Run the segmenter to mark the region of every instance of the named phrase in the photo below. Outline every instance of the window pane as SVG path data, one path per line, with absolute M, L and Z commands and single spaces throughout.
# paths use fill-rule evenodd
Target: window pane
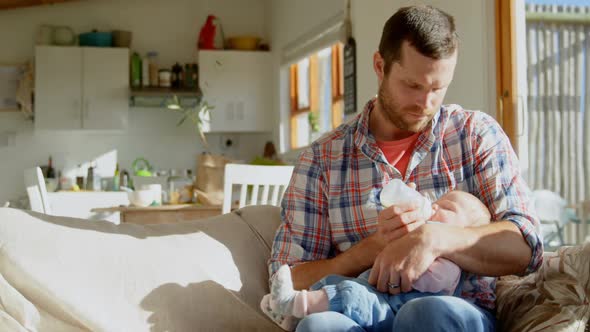
M 308 116 L 309 116 L 309 112 L 302 112 L 295 117 L 296 119 L 297 136 L 296 147 L 304 147 L 310 144 L 309 137 L 310 139 L 310 128 Z
M 306 109 L 310 107 L 309 93 L 310 91 L 309 60 L 310 59 L 306 58 L 300 61 L 299 61 L 297 65 L 298 71 L 297 75 L 298 75 L 297 89 L 298 93 L 298 109 Z
M 321 133 L 329 132 L 332 128 L 332 93 L 331 54 L 332 52 L 331 47 L 329 47 L 319 52 L 319 71 L 318 69 L 319 77 L 319 108 L 319 129 Z

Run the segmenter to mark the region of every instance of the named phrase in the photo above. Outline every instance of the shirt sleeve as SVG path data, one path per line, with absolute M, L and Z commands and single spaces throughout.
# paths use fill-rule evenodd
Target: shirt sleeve
M 515 224 L 532 250 L 532 257 L 524 274 L 532 273 L 537 270 L 542 263 L 543 243 L 540 231 L 540 224 L 531 204 L 531 193 L 520 173 L 519 162 L 508 138 L 496 121 L 488 115 L 479 112 L 471 119 L 475 122 L 470 126 L 473 132 L 467 133 L 472 139 L 472 153 L 474 160 L 474 193 L 489 209 L 492 216 L 492 221 L 506 220 Z
M 329 258 L 331 247 L 331 234 L 329 224 L 327 190 L 327 182 L 321 166 L 317 145 L 313 145 L 302 153 L 294 170 L 290 183 L 285 192 L 281 205 L 281 223 L 275 235 L 269 262 L 269 274 L 271 278 L 281 265 L 287 264 L 291 266 L 310 261 L 319 260 Z

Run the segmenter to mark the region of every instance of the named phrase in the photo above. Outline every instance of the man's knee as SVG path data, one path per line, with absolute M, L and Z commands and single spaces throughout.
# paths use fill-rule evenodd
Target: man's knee
M 473 305 L 460 298 L 447 296 L 430 296 L 412 300 L 403 305 L 395 318 L 394 327 L 394 331 L 467 331 L 482 332 L 493 331 L 495 323 L 493 317 L 489 317 Z

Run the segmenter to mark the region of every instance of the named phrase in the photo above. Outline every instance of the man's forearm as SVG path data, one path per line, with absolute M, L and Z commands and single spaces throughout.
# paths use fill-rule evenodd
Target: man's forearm
M 532 251 L 516 225 L 508 221 L 499 221 L 484 226 L 464 228 L 446 225 L 433 225 L 436 240 L 435 247 L 439 255 L 454 262 L 465 271 L 487 276 L 498 276 L 524 273 L 532 257 Z
M 334 258 L 307 262 L 296 266 L 292 268 L 292 276 L 294 288 L 299 290 L 303 289 L 307 289 L 316 282 L 328 275 L 335 274 L 344 276 L 355 277 L 372 266 L 377 255 L 383 248 L 374 237 L 374 235 L 364 239 L 356 245 Z

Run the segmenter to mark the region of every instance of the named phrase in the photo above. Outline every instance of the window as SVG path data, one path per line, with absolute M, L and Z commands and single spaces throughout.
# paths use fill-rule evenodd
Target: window
M 293 150 L 307 146 L 322 135 L 339 126 L 343 119 L 343 47 L 342 43 L 337 43 L 293 64 L 289 67 L 290 97 L 290 130 L 291 136 L 290 145 Z
M 499 15 L 498 26 L 498 89 L 500 104 L 499 119 L 515 144 L 520 146 L 520 153 L 525 152 L 524 175 L 533 192 L 546 248 L 553 250 L 559 246 L 581 243 L 589 236 L 588 227 L 590 200 L 590 146 L 590 123 L 588 95 L 588 83 L 590 79 L 590 67 L 587 60 L 590 49 L 590 20 L 588 16 L 590 9 L 588 0 L 496 0 Z

